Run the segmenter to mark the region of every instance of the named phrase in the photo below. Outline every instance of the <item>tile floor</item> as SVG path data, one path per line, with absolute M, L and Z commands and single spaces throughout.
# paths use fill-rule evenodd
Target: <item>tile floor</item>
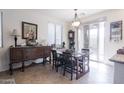
M 107 65 L 100 63 L 94 62 L 90 62 L 90 72 L 85 75 L 79 79 L 77 81 L 74 76 L 73 82 L 72 80 L 71 82 L 70 77 L 69 75 L 71 74 L 66 74 L 66 76 L 63 76 L 61 71 L 60 71 L 57 73 L 54 69 L 53 71 L 51 65 L 47 64 L 48 65 L 44 66 L 41 64 L 30 66 L 25 69 L 25 72 L 20 72 L 20 70 L 19 69 L 14 71 L 14 75 L 10 76 L 8 72 L 9 71 L 3 72 L 1 72 L 0 75 L 0 79 L 9 79 L 14 78 L 17 84 L 23 84 L 21 83 L 26 84 L 112 84 L 113 82 L 113 71 L 114 71 L 112 66 Z

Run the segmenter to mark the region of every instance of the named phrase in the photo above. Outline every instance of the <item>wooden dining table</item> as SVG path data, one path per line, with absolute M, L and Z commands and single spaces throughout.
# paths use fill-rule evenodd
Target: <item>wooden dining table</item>
M 81 62 L 80 60 L 78 59 L 83 59 L 81 58 L 86 56 L 86 54 L 79 51 L 74 51 L 71 53 L 74 58 L 76 59 L 77 65 L 77 70 L 79 70 L 79 65 Z M 85 61 L 84 63 L 82 62 L 84 64 L 85 65 L 82 72 L 79 73 L 79 71 L 77 71 L 76 76 L 77 76 L 76 79 L 78 79 L 83 76 L 87 73 L 89 72 L 89 61 L 88 64 L 85 64 Z M 65 48 L 61 49 L 53 49 L 57 51 L 57 54 L 61 54 L 60 55 L 64 53 L 62 52 L 65 52 L 70 49 L 66 49 Z M 85 70 L 85 69 L 87 65 L 87 70 Z

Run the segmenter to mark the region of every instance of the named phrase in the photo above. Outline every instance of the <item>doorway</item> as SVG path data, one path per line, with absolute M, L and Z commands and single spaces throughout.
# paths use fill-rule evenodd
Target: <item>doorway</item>
M 89 34 L 89 47 L 91 52 L 90 59 L 96 61 L 98 60 L 98 44 L 99 46 L 98 41 L 98 32 L 99 28 L 98 24 L 92 24 L 90 25 Z
M 100 22 L 89 24 L 84 26 L 82 31 L 83 35 L 83 41 L 84 39 L 83 47 L 85 48 L 89 48 L 91 53 L 90 56 L 90 60 L 100 62 L 104 62 L 104 37 L 105 23 L 103 20 L 102 22 Z
M 89 30 L 89 47 L 91 51 L 90 59 L 94 61 L 104 62 L 104 35 L 105 25 L 104 27 L 105 23 L 106 22 L 98 22 L 100 23 L 91 24 Z

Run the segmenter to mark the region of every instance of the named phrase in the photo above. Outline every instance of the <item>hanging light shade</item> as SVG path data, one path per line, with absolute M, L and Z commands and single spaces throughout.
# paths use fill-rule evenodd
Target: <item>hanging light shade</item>
M 74 17 L 74 21 L 72 23 L 73 28 L 74 27 L 78 27 L 80 25 L 80 21 L 78 20 L 77 13 L 77 9 L 74 9 L 75 13 Z

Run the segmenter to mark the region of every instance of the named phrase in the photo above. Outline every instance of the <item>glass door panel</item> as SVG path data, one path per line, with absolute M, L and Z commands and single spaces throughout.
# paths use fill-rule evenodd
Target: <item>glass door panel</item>
M 94 24 L 90 26 L 89 35 L 89 47 L 91 52 L 90 59 L 92 60 L 96 60 L 94 61 L 98 60 L 98 25 L 94 25 Z
M 104 34 L 105 26 L 105 22 L 100 22 L 99 25 L 99 54 L 98 52 L 99 57 L 98 60 L 104 62 L 105 62 L 104 59 Z
M 94 61 L 102 62 L 106 62 L 104 60 L 104 36 L 105 26 L 105 22 L 98 22 L 100 23 L 95 23 L 87 25 L 86 24 L 83 28 L 84 40 L 83 46 L 84 44 L 84 48 L 89 48 L 90 50 L 90 54 L 91 52 L 90 57 L 90 59 Z
M 78 29 L 78 51 L 82 52 L 81 51 L 81 50 L 83 47 L 83 31 L 80 29 Z

